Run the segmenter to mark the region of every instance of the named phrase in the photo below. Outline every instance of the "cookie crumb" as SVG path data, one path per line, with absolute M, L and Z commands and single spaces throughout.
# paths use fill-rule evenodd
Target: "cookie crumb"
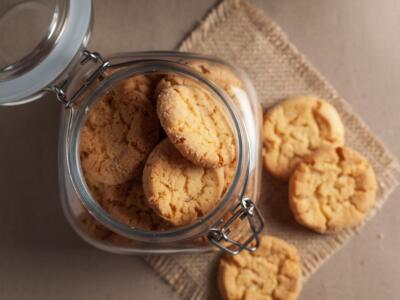
M 379 233 L 377 236 L 379 240 L 380 238 L 380 240 L 384 239 L 384 234 L 383 233 Z

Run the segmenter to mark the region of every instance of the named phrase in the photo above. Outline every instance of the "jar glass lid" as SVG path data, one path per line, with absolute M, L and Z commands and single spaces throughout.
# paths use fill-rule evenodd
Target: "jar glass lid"
M 45 88 L 49 86 L 58 79 L 86 45 L 90 31 L 92 14 L 92 0 L 36 0 L 32 1 L 10 0 L 2 0 L 0 4 L 0 58 L 0 104 L 13 104 L 29 102 L 38 98 L 42 95 Z

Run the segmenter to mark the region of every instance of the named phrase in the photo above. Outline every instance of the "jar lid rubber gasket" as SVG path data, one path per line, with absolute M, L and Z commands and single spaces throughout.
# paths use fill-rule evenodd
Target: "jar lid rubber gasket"
M 53 49 L 51 50 L 41 62 L 28 71 L 22 74 L 8 80 L 0 81 L 0 105 L 9 105 L 26 103 L 38 99 L 37 94 L 50 85 L 63 73 L 73 60 L 81 49 L 85 46 L 88 41 L 88 34 L 91 26 L 92 10 L 92 0 L 69 0 L 67 8 L 67 16 Z

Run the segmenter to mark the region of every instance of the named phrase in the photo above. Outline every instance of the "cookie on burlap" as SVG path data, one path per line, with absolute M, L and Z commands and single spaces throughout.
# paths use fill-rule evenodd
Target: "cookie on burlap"
M 159 131 L 160 127 L 155 110 L 151 103 L 143 94 L 133 90 L 126 90 L 117 94 L 110 92 L 105 95 L 89 110 L 87 119 L 82 129 L 80 137 L 80 157 L 83 170 L 87 176 L 96 182 L 113 185 L 123 183 L 129 180 L 143 163 L 152 149 L 159 142 Z
M 156 231 L 165 229 L 168 227 L 165 221 L 155 214 L 153 210 L 149 205 L 145 197 L 141 181 L 134 180 L 120 185 L 107 185 L 99 183 L 88 185 L 93 196 L 99 203 L 109 214 L 120 222 L 133 227 L 150 231 Z
M 303 158 L 319 148 L 323 146 L 340 146 L 344 145 L 345 130 L 341 120 L 335 108 L 327 102 L 318 98 L 309 96 L 301 96 L 291 98 L 275 106 L 265 114 L 263 126 L 263 157 L 264 167 L 273 175 L 281 179 L 288 180 L 295 167 L 301 162 Z
M 259 248 L 253 253 L 244 251 L 235 256 L 223 256 L 220 261 L 218 273 L 218 282 L 219 288 L 224 300 L 292 300 L 297 299 L 301 289 L 301 264 L 299 255 L 295 247 L 280 239 L 270 236 L 261 236 Z
M 368 161 L 357 152 L 345 147 L 329 147 L 317 151 L 299 164 L 290 179 L 289 189 L 290 207 L 297 221 L 312 230 L 322 233 L 330 233 L 335 232 L 358 225 L 365 219 L 370 209 L 374 206 L 377 187 L 374 171 Z
M 213 96 L 203 89 L 194 86 L 178 85 L 174 85 L 169 88 L 162 90 L 157 100 L 157 112 L 162 126 L 170 140 L 182 155 L 197 165 L 212 168 L 224 166 L 229 164 L 235 159 L 235 143 L 233 133 L 230 125 L 225 114 Z
M 158 215 L 172 224 L 178 226 L 189 224 L 194 222 L 201 217 L 205 215 L 217 205 L 220 199 L 224 184 L 223 169 L 219 168 L 209 169 L 195 165 L 180 154 L 168 139 L 164 139 L 152 152 L 146 162 L 143 174 L 143 180 L 144 192 L 148 201 Z

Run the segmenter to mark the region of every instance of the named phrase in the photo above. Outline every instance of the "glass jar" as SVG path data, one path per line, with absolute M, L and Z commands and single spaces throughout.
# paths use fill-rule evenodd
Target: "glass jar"
M 58 99 L 63 105 L 60 129 L 59 148 L 59 181 L 62 205 L 66 216 L 75 231 L 86 241 L 96 247 L 106 251 L 123 254 L 164 253 L 188 253 L 209 251 L 218 247 L 235 255 L 244 249 L 252 251 L 257 247 L 258 235 L 263 229 L 263 219 L 254 203 L 258 200 L 260 191 L 261 163 L 261 108 L 253 86 L 244 72 L 216 58 L 176 52 L 156 52 L 126 53 L 104 58 L 100 54 L 85 50 L 90 30 L 92 14 L 91 1 L 64 0 L 40 1 L 55 10 L 47 35 L 32 51 L 21 58 L 15 63 L 8 63 L 0 72 L 0 104 L 10 104 L 23 103 L 39 98 L 46 92 L 55 92 Z M 233 180 L 216 207 L 190 225 L 156 232 L 135 228 L 121 222 L 109 214 L 95 199 L 89 189 L 81 168 L 79 154 L 80 133 L 89 111 L 98 100 L 118 83 L 125 79 L 141 75 L 170 75 L 172 74 L 187 78 L 211 93 L 218 102 L 231 124 L 234 133 L 236 145 L 236 165 Z M 225 86 L 192 66 L 199 63 L 210 65 L 227 72 L 237 78 L 239 83 Z M 33 78 L 40 78 L 39 82 L 32 82 Z

